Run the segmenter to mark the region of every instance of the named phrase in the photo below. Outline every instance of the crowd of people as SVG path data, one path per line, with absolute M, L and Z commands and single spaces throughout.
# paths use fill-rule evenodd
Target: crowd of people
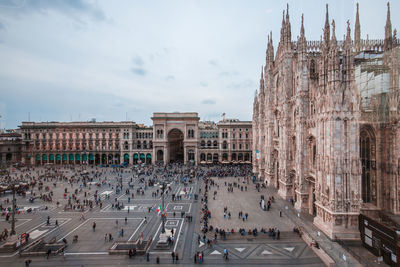
M 251 236 L 265 235 L 274 239 L 280 239 L 280 231 L 277 227 L 269 228 L 251 228 L 245 227 L 250 216 L 248 212 L 239 211 L 235 216 L 229 206 L 225 206 L 221 214 L 211 214 L 209 207 L 209 192 L 213 191 L 213 200 L 217 198 L 219 188 L 225 186 L 228 193 L 247 192 L 253 185 L 258 192 L 267 185 L 262 182 L 257 182 L 253 174 L 251 165 L 217 165 L 204 167 L 172 163 L 165 165 L 150 165 L 127 168 L 102 168 L 95 166 L 82 166 L 42 167 L 38 168 L 27 167 L 1 177 L 0 183 L 6 183 L 14 179 L 24 181 L 27 185 L 19 194 L 26 197 L 27 192 L 33 200 L 39 198 L 45 202 L 53 203 L 53 199 L 64 199 L 62 208 L 66 211 L 70 210 L 82 212 L 81 220 L 85 220 L 84 213 L 87 209 L 91 210 L 96 207 L 102 209 L 104 204 L 110 205 L 111 209 L 123 210 L 126 205 L 136 198 L 144 195 L 147 191 L 151 191 L 151 197 L 156 198 L 160 197 L 162 193 L 159 187 L 154 185 L 159 185 L 165 182 L 170 185 L 163 191 L 167 196 L 171 195 L 172 201 L 182 200 L 182 198 L 190 199 L 200 197 L 200 218 L 202 239 L 200 235 L 198 241 L 202 240 L 210 247 L 218 238 L 225 239 L 230 235 L 237 234 L 244 236 L 253 235 Z M 244 225 L 235 229 L 224 227 L 213 227 L 210 223 L 211 216 L 222 216 L 227 220 L 239 220 Z M 203 180 L 203 186 L 198 192 L 188 191 L 183 187 L 183 194 L 173 194 L 171 184 L 186 184 Z M 99 189 L 107 188 L 118 195 L 124 192 L 128 199 L 120 200 L 116 197 L 111 199 L 109 194 L 100 194 Z M 194 256 L 194 263 L 202 263 L 204 259 L 204 254 L 198 250 Z M 0 206 L 4 216 L 6 210 L 9 209 L 10 200 L 6 198 Z M 55 195 L 54 189 L 63 185 L 62 196 Z M 104 240 L 108 242 L 113 240 L 113 234 L 109 233 L 104 235 Z M 192 215 L 183 213 L 182 217 L 188 222 L 192 222 Z M 274 198 L 270 198 L 266 204 L 269 211 Z M 132 250 L 128 253 L 131 258 L 137 252 Z M 155 212 L 155 206 L 148 209 L 148 212 Z M 123 237 L 123 227 L 118 234 Z M 228 260 L 228 250 L 223 256 Z M 228 177 L 234 177 L 234 179 L 224 180 Z M 173 244 L 174 240 L 172 238 L 169 243 Z M 139 183 L 134 185 L 134 179 Z M 56 206 L 62 204 L 57 201 Z M 122 177 L 128 177 L 128 181 Z M 92 232 L 95 233 L 95 225 Z M 178 259 L 177 253 L 174 258 Z M 207 235 L 212 237 L 207 239 Z M 4 236 L 4 232 L 0 237 Z

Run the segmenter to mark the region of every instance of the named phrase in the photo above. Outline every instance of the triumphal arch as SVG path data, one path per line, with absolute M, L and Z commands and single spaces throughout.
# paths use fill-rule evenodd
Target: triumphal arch
M 198 113 L 194 112 L 188 112 L 182 113 L 178 112 L 170 113 L 158 113 L 153 113 L 152 121 L 153 119 L 153 156 L 152 163 L 163 162 L 164 164 L 172 162 L 180 162 L 184 163 L 191 162 L 196 163 L 197 159 L 198 125 L 199 120 Z

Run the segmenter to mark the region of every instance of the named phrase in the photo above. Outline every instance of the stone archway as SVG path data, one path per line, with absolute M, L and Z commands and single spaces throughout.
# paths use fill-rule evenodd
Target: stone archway
M 164 154 L 163 150 L 158 150 L 156 156 L 156 161 L 159 162 L 163 162 L 164 160 Z
M 184 136 L 182 131 L 176 128 L 171 130 L 168 134 L 168 144 L 169 158 L 170 162 L 183 162 L 184 160 L 184 148 L 183 144 Z

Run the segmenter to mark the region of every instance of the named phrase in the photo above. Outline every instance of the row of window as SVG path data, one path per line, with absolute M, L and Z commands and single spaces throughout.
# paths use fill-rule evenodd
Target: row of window
M 218 138 L 218 132 L 200 132 L 200 138 Z
M 105 139 L 106 137 L 109 138 L 113 138 L 112 134 L 108 134 L 108 137 L 104 132 L 100 137 L 100 134 L 98 133 L 88 133 L 90 134 L 83 133 L 81 138 L 85 140 L 88 135 L 88 138 L 93 139 L 93 138 L 97 139 L 101 138 Z M 34 135 L 36 140 L 43 139 L 52 139 L 54 135 L 50 133 L 51 134 L 41 133 L 37 133 Z M 58 133 L 60 134 L 55 134 L 55 139 L 72 139 L 73 134 L 71 133 Z M 24 136 L 26 140 L 30 140 L 31 138 L 31 134 L 27 133 L 29 134 L 25 134 Z M 115 134 L 115 138 L 118 139 L 119 137 L 119 133 Z M 125 137 L 125 132 L 124 135 Z
M 207 143 L 203 140 L 200 145 L 202 147 L 200 148 L 211 147 L 216 148 L 218 147 L 218 143 L 215 139 L 214 142 L 208 141 Z M 237 147 L 237 144 L 233 143 L 232 145 L 232 149 L 234 150 L 237 149 L 242 150 L 243 148 L 243 144 L 239 143 Z M 229 149 L 229 145 L 225 140 L 222 144 L 222 149 Z M 249 149 L 249 145 L 247 142 L 244 147 L 247 151 Z
M 110 144 L 107 146 L 106 144 L 100 145 L 99 144 L 86 146 L 84 143 L 81 147 L 78 143 L 74 146 L 71 144 L 67 146 L 68 145 L 55 144 L 57 145 L 51 144 L 53 145 L 45 144 L 47 145 L 42 144 L 44 145 L 36 145 L 35 148 L 37 150 L 44 150 L 42 149 L 49 150 L 69 150 L 74 151 L 74 150 L 78 151 L 83 150 L 119 150 L 119 144 L 115 144 L 115 145 Z
M 139 149 L 151 149 L 153 148 L 153 144 L 150 140 L 148 144 L 146 141 L 140 142 L 142 141 L 137 141 L 136 143 L 136 147 L 134 148 Z M 129 150 L 129 144 L 126 140 L 124 143 L 124 148 L 125 150 Z

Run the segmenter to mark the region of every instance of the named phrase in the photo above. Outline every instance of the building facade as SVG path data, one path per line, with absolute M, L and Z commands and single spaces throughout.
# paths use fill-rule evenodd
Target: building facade
M 10 132 L 6 132 L 0 133 L 0 166 L 5 166 L 21 162 L 21 135 L 19 132 L 15 131 L 8 131 Z
M 226 163 L 251 163 L 251 137 L 251 121 L 223 120 L 217 123 L 211 122 L 201 122 L 196 112 L 182 113 L 175 113 L 154 113 L 152 119 L 154 125 L 150 127 L 130 121 L 120 122 L 39 122 L 23 122 L 20 127 L 21 133 L 20 138 L 16 141 L 19 146 L 19 154 L 14 154 L 13 159 L 26 165 L 59 164 L 68 164 L 111 165 L 148 163 L 146 164 L 177 162 L 200 164 L 221 162 Z M 211 129 L 208 125 L 212 125 Z
M 314 224 L 330 237 L 347 239 L 358 238 L 358 216 L 360 212 L 372 214 L 378 211 L 384 211 L 396 214 L 400 213 L 400 205 L 399 94 L 399 41 L 396 37 L 396 29 L 393 33 L 390 18 L 390 7 L 388 6 L 384 40 L 362 40 L 358 6 L 357 10 L 353 40 L 349 23 L 344 41 L 337 41 L 335 33 L 335 21 L 329 22 L 328 5 L 322 41 L 307 41 L 302 16 L 300 35 L 297 41 L 292 41 L 289 8 L 284 12 L 278 48 L 275 55 L 272 39 L 272 32 L 269 37 L 266 54 L 266 64 L 261 73 L 260 88 L 255 96 L 253 109 L 253 170 L 270 184 L 275 186 L 282 197 L 294 200 L 295 207 L 314 215 Z

